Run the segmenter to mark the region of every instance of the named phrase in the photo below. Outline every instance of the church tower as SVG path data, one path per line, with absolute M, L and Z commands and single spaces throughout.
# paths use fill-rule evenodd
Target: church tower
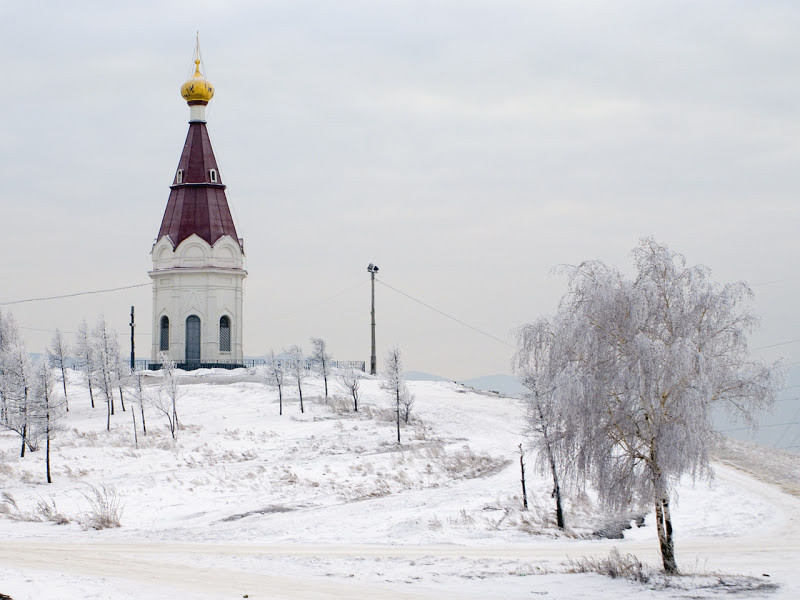
M 170 190 L 166 208 L 152 252 L 153 270 L 149 272 L 153 285 L 152 360 L 158 364 L 162 352 L 181 367 L 189 369 L 216 366 L 232 367 L 243 365 L 242 336 L 243 283 L 245 278 L 243 240 L 238 237 L 227 201 L 224 183 L 210 141 L 205 118 L 206 108 L 214 93 L 214 86 L 200 73 L 201 60 L 198 47 L 195 58 L 195 74 L 181 86 L 181 94 L 189 106 L 189 129 Z

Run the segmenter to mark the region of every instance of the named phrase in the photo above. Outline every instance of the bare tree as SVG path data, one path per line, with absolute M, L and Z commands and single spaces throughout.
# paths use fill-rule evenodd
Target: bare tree
M 266 377 L 268 385 L 271 385 L 276 387 L 279 393 L 279 415 L 282 415 L 282 390 L 284 381 L 285 369 L 281 360 L 276 355 L 273 349 L 270 349 L 266 356 Z
M 135 409 L 136 405 L 140 408 L 142 428 L 143 434 L 146 435 L 146 424 L 144 407 L 149 396 L 144 388 L 144 375 L 142 371 L 135 371 L 131 377 L 131 383 L 134 405 L 133 414 L 135 414 Z M 136 429 L 135 416 L 134 417 L 134 433 Z M 135 434 L 136 442 L 138 446 L 138 438 Z
M 528 509 L 528 504 L 526 486 L 524 455 L 523 445 L 521 442 L 518 447 L 520 449 L 518 450 L 520 457 L 521 481 L 523 500 L 523 509 L 526 510 Z
M 682 475 L 709 476 L 709 447 L 715 436 L 711 415 L 717 407 L 731 409 L 746 421 L 754 421 L 754 412 L 773 403 L 781 378 L 775 366 L 750 360 L 746 336 L 757 324 L 748 304 L 753 292 L 742 282 L 721 286 L 712 280 L 708 268 L 687 265 L 684 257 L 646 237 L 632 253 L 637 272 L 632 280 L 599 261 L 586 262 L 571 270 L 568 291 L 559 306 L 559 335 L 565 339 L 566 353 L 554 388 L 561 417 L 569 424 L 563 442 L 574 451 L 576 467 L 595 484 L 600 502 L 612 507 L 652 503 L 664 569 L 668 573 L 677 573 L 670 506 L 674 486 Z
M 60 371 L 64 395 L 64 404 L 66 412 L 69 412 L 67 389 L 66 382 L 66 363 L 68 352 L 68 346 L 60 330 L 57 328 L 51 340 L 50 346 L 46 349 L 51 365 Z
M 125 412 L 126 410 L 125 406 L 123 388 L 127 386 L 132 374 L 128 363 L 124 359 L 121 353 L 118 342 L 113 345 L 114 356 L 112 357 L 114 367 L 112 372 L 114 380 L 119 392 L 121 409 Z M 115 335 L 114 340 L 118 340 Z
M 407 387 L 404 387 L 401 396 L 401 401 L 403 412 L 403 417 L 404 423 L 408 424 L 412 408 L 415 402 L 415 395 L 409 391 Z
M 337 380 L 344 390 L 352 396 L 354 405 L 354 412 L 358 412 L 359 391 L 361 379 L 361 371 L 350 366 L 342 369 L 338 372 Z
M 291 376 L 295 379 L 298 390 L 300 403 L 301 413 L 304 413 L 304 408 L 302 390 L 302 382 L 307 377 L 306 362 L 301 347 L 293 344 L 288 351 L 288 366 Z
M 110 430 L 110 421 L 115 412 L 114 399 L 114 388 L 117 382 L 119 355 L 119 348 L 116 333 L 108 327 L 105 319 L 102 315 L 98 320 L 92 333 L 92 337 L 95 369 L 101 392 L 105 398 L 107 407 L 107 430 Z
M 525 325 L 517 331 L 518 349 L 514 357 L 514 369 L 523 385 L 527 388 L 527 419 L 530 429 L 537 435 L 536 444 L 538 450 L 536 465 L 541 473 L 549 473 L 553 482 L 552 496 L 556 504 L 556 525 L 562 530 L 566 528 L 561 486 L 559 479 L 560 465 L 567 464 L 571 450 L 558 443 L 563 439 L 566 423 L 558 411 L 556 389 L 558 375 L 566 357 L 563 353 L 563 339 L 556 334 L 555 327 L 547 318 L 541 318 L 531 324 Z
M 11 337 L 7 330 L 9 326 L 9 322 L 0 310 L 0 422 L 5 423 L 8 418 L 8 406 L 7 399 L 8 393 L 7 389 L 8 383 L 6 379 L 4 367 L 4 360 L 5 352 L 9 345 Z
M 6 428 L 18 434 L 21 439 L 21 447 L 20 456 L 24 458 L 26 445 L 34 451 L 35 445 L 33 433 L 31 429 L 31 418 L 33 387 L 33 372 L 31 362 L 13 317 L 10 315 L 5 317 L 2 325 L 3 333 L 2 345 L 0 353 L 0 368 L 2 372 L 2 389 L 5 414 L 1 424 Z
M 159 392 L 153 399 L 153 405 L 156 410 L 161 413 L 167 418 L 170 431 L 174 440 L 176 436 L 176 431 L 179 425 L 177 410 L 177 405 L 178 401 L 183 394 L 179 386 L 178 370 L 174 362 L 165 353 L 161 353 L 160 358 L 162 365 L 161 369 L 163 377 Z
M 35 367 L 35 375 L 31 405 L 32 409 L 32 417 L 37 428 L 46 442 L 46 479 L 48 484 L 52 483 L 51 470 L 51 442 L 55 435 L 60 429 L 60 424 L 65 406 L 65 402 L 61 402 L 54 394 L 52 373 L 46 360 L 40 360 Z
M 401 353 L 402 352 L 396 347 L 389 351 L 386 362 L 386 367 L 383 373 L 382 378 L 381 387 L 389 393 L 395 401 L 396 409 L 396 418 L 397 444 L 401 443 L 400 429 L 401 411 L 401 406 L 403 402 L 410 394 L 407 388 L 404 376 L 404 370 Z
M 327 351 L 326 346 L 326 342 L 321 338 L 317 338 L 311 337 L 312 351 L 311 359 L 321 375 L 323 376 L 326 402 L 328 398 L 328 377 L 330 374 L 330 364 L 332 357 Z
M 86 321 L 84 319 L 79 325 L 76 333 L 75 352 L 85 370 L 92 409 L 95 407 L 93 392 L 93 379 L 95 358 L 93 345 Z

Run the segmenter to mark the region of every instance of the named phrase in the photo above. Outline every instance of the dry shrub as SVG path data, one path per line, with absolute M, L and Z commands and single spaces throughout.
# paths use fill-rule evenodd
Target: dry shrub
M 457 517 L 452 517 L 448 518 L 449 524 L 452 526 L 464 526 L 468 527 L 474 525 L 475 519 L 471 515 L 466 512 L 466 509 L 462 509 Z
M 649 582 L 653 575 L 653 571 L 645 565 L 633 554 L 621 554 L 617 548 L 612 548 L 607 557 L 584 557 L 574 560 L 570 558 L 568 572 L 573 573 L 596 573 L 607 576 L 613 579 L 622 578 L 643 583 Z
M 36 511 L 39 516 L 44 520 L 60 525 L 70 524 L 70 519 L 58 511 L 55 501 L 51 498 L 49 503 L 43 500 L 39 500 Z
M 82 515 L 82 523 L 85 528 L 98 530 L 121 527 L 121 519 L 123 511 L 123 507 L 120 496 L 113 486 L 107 487 L 104 485 L 99 488 L 90 485 L 90 490 L 82 495 L 89 501 L 89 510 Z

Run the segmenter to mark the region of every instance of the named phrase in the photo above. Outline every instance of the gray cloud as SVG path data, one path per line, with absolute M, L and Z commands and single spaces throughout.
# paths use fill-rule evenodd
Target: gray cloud
M 24 3 L 4 7 L 0 48 L 5 56 L 1 161 L 3 223 L 0 301 L 147 281 L 150 246 L 158 227 L 186 130 L 187 110 L 176 90 L 189 73 L 194 31 L 199 27 L 207 74 L 218 90 L 209 112 L 210 132 L 247 254 L 246 353 L 252 355 L 322 335 L 339 358 L 369 359 L 367 262 L 377 262 L 387 282 L 500 337 L 537 314 L 552 311 L 565 283 L 549 273 L 553 265 L 595 257 L 623 264 L 639 236 L 651 234 L 711 268 L 719 279 L 774 283 L 755 287 L 764 325 L 755 345 L 796 338 L 791 297 L 796 295 L 800 79 L 796 30 L 800 9 L 790 2 L 508 2 L 220 2 L 51 5 L 46 12 Z M 508 370 L 509 348 L 450 322 L 386 288 L 379 288 L 378 327 L 380 351 L 396 343 L 406 350 L 409 367 L 456 377 Z M 146 290 L 12 308 L 23 327 L 69 329 L 101 312 L 124 331 L 130 304 L 136 304 L 143 335 L 149 330 L 150 296 Z M 25 330 L 33 350 L 41 348 L 50 334 Z M 149 339 L 142 335 L 139 353 L 147 353 Z

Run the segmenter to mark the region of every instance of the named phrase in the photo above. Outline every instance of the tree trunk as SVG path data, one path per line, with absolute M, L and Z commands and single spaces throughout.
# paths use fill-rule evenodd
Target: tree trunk
M 87 375 L 88 388 L 90 396 L 91 403 L 91 407 L 95 409 L 95 404 L 94 402 L 92 386 L 91 381 L 91 377 Z
M 678 570 L 675 558 L 674 545 L 672 534 L 672 528 L 669 507 L 669 501 L 666 496 L 662 497 L 657 496 L 655 500 L 656 525 L 664 569 L 667 574 L 676 574 Z
M 399 387 L 396 391 L 396 413 L 397 435 L 397 443 L 399 444 L 401 443 L 400 432 L 400 394 Z
M 135 407 L 134 407 L 131 412 L 133 423 L 133 428 L 135 443 L 136 447 L 138 448 L 138 435 L 136 426 L 135 413 Z
M 143 401 L 140 405 L 141 414 L 142 420 L 143 432 L 146 436 L 146 428 L 145 415 L 143 405 Z
M 304 407 L 303 402 L 302 389 L 300 384 L 298 380 L 298 386 L 300 401 L 301 413 L 304 413 Z
M 110 417 L 113 413 L 112 405 L 110 401 L 111 400 L 107 398 L 107 431 L 110 431 Z
M 548 429 L 545 420 L 541 405 L 537 404 L 540 421 L 542 428 L 542 434 L 546 447 L 552 476 L 554 484 L 552 495 L 556 501 L 556 513 L 557 525 L 560 530 L 565 530 L 565 521 L 557 469 L 555 458 L 552 448 L 548 433 Z
M 325 397 L 327 402 L 328 396 L 328 389 L 327 380 L 327 376 L 324 372 L 323 377 L 324 377 Z M 327 367 L 323 366 L 323 370 Z
M 556 501 L 556 509 L 557 525 L 561 530 L 565 530 L 565 522 L 562 501 L 555 460 L 549 441 L 547 441 L 548 456 L 550 464 L 552 477 L 554 482 L 553 495 Z
M 69 410 L 67 392 L 65 377 L 65 370 L 63 364 L 63 358 L 61 359 L 62 363 L 61 368 L 62 376 L 62 380 L 65 399 L 65 404 L 66 412 L 69 412 Z
M 521 476 L 521 480 L 523 499 L 523 506 L 524 510 L 528 510 L 528 505 L 526 489 L 525 472 L 524 468 L 523 453 L 522 445 L 520 442 L 519 446 L 520 458 Z
M 48 410 L 47 419 L 46 442 L 46 468 L 47 482 L 48 484 L 52 483 L 51 475 L 50 462 L 50 445 L 51 437 L 50 433 L 49 416 L 49 412 Z
M 24 459 L 25 453 L 26 440 L 27 432 L 27 425 L 23 425 L 21 437 L 22 437 L 22 444 L 20 457 Z
M 125 408 L 124 401 L 123 390 L 121 386 L 118 387 L 120 395 L 121 405 L 123 412 L 127 411 L 126 410 Z
M 281 385 L 278 385 L 279 395 L 279 415 L 282 415 L 282 392 Z

